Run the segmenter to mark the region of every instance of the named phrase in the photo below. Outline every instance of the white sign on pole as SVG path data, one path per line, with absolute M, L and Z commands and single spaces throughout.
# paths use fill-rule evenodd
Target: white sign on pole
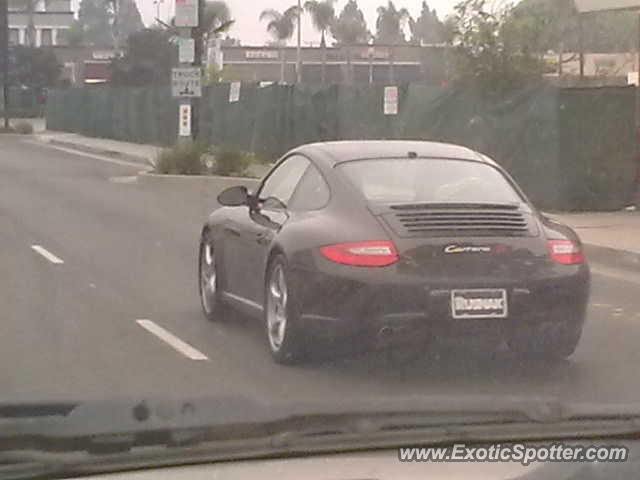
M 195 60 L 195 43 L 194 39 L 181 38 L 178 43 L 179 49 L 178 48 L 179 58 L 179 63 L 193 63 Z
M 398 115 L 398 87 L 393 86 L 389 86 L 384 88 L 384 115 Z
M 640 9 L 640 0 L 575 0 L 576 6 L 579 12 L 583 13 L 600 11 L 632 9 Z
M 175 5 L 175 27 L 197 27 L 199 23 L 198 12 L 198 0 L 176 0 Z
M 179 135 L 182 137 L 191 137 L 191 104 L 182 104 L 179 108 Z
M 230 85 L 229 98 L 229 102 L 232 103 L 239 101 L 240 97 L 241 86 L 241 82 L 232 82 Z
M 172 91 L 173 97 L 187 97 L 189 98 L 202 96 L 201 77 L 201 72 L 200 68 L 194 67 L 189 67 L 185 68 L 176 68 L 172 69 Z

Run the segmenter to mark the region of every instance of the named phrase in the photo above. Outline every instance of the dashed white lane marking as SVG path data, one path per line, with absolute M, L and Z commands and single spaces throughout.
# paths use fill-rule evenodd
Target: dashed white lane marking
M 38 253 L 50 262 L 54 264 L 62 264 L 65 262 L 64 261 L 41 246 L 37 245 L 32 245 L 32 249 Z
M 609 308 L 613 306 L 610 304 L 594 303 L 590 305 L 594 306 L 592 307 L 605 308 Z
M 144 319 L 135 320 L 140 326 L 148 331 L 191 360 L 209 360 L 208 357 L 201 352 L 194 348 L 171 333 L 150 320 Z
M 137 183 L 138 181 L 138 177 L 136 176 L 123 176 L 119 177 L 111 177 L 107 180 L 112 183 L 123 184 L 130 184 Z

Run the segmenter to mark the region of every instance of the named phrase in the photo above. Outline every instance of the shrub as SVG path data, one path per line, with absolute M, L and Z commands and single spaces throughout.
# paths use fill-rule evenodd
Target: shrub
M 14 129 L 16 133 L 24 135 L 29 135 L 34 133 L 34 129 L 32 124 L 28 122 L 22 121 L 15 124 Z
M 231 149 L 222 148 L 214 152 L 214 156 L 215 160 L 212 173 L 216 175 L 225 176 L 245 176 L 250 165 L 257 161 L 255 154 Z
M 204 147 L 197 143 L 189 141 L 190 142 L 181 143 L 170 149 L 164 150 L 156 157 L 155 169 L 157 173 L 166 174 L 195 175 L 202 175 L 206 170 L 202 157 L 205 151 Z

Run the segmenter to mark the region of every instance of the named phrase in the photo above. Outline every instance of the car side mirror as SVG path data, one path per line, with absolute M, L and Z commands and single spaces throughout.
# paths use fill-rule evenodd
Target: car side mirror
M 248 190 L 245 186 L 235 186 L 226 189 L 219 194 L 217 198 L 218 203 L 224 206 L 231 206 L 229 207 L 238 206 L 249 205 L 251 200 L 251 196 Z

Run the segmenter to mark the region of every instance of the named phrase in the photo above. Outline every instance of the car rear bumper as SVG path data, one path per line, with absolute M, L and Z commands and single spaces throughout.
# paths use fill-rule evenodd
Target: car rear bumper
M 357 269 L 335 265 L 323 271 L 294 270 L 294 282 L 303 326 L 313 336 L 333 338 L 350 336 L 368 341 L 391 329 L 394 337 L 413 339 L 461 340 L 496 341 L 531 335 L 559 335 L 568 331 L 582 330 L 590 291 L 590 274 L 587 266 L 552 266 L 542 275 L 522 280 L 514 279 L 484 278 L 467 279 L 463 277 L 442 279 L 415 278 L 394 273 L 393 269 Z M 451 311 L 451 290 L 456 289 L 472 289 L 477 288 L 506 288 L 509 314 L 505 319 L 453 319 Z

